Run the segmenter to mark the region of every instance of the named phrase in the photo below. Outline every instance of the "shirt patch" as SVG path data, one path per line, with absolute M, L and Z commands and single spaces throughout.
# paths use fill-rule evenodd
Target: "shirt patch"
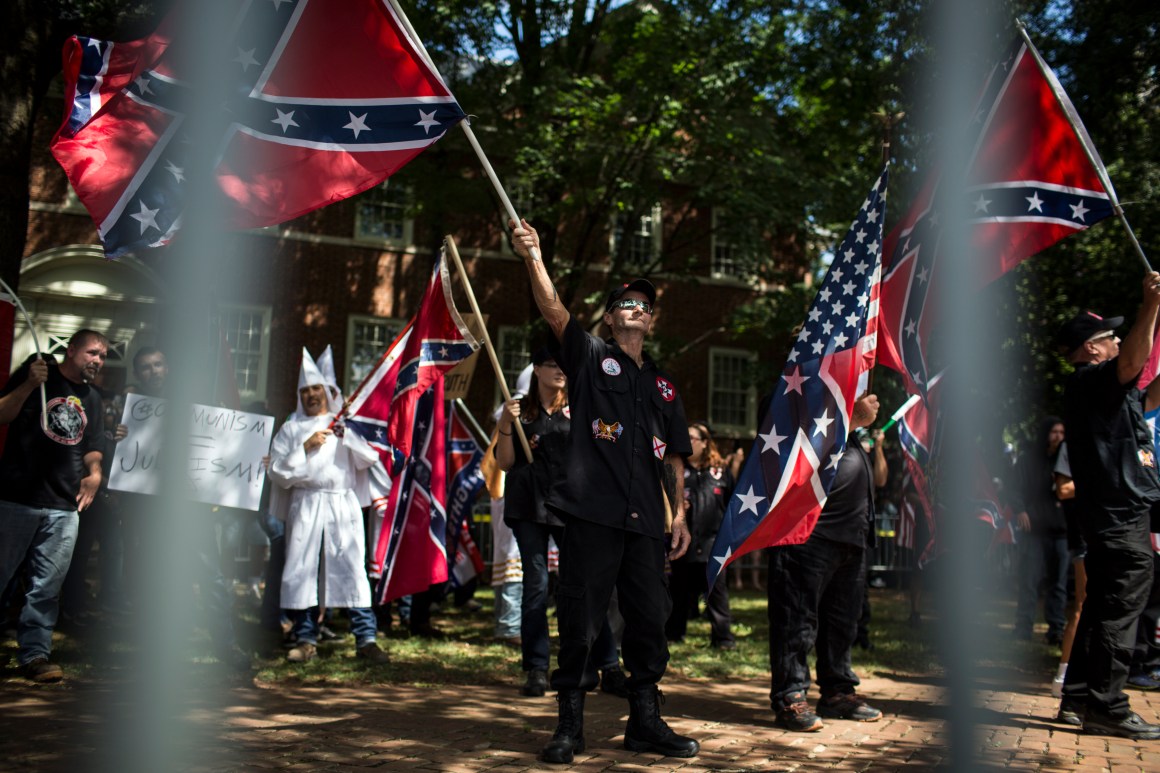
M 570 420 L 571 416 L 570 406 L 565 405 L 562 410 L 563 416 Z
M 538 434 L 533 434 L 529 439 L 529 445 L 531 449 L 535 449 L 539 447 L 540 443 L 541 436 Z
M 71 395 L 67 397 L 57 397 L 48 401 L 46 408 L 46 420 L 45 434 L 54 441 L 63 445 L 74 446 L 81 442 L 88 420 L 80 399 L 75 396 Z
M 602 361 L 601 366 L 602 370 L 607 374 L 613 376 L 621 375 L 621 367 L 618 361 L 612 357 L 607 357 Z
M 623 431 L 623 426 L 618 422 L 614 422 L 610 424 L 606 423 L 598 418 L 592 422 L 593 439 L 607 440 L 616 442 Z
M 653 451 L 656 458 L 663 460 L 667 447 L 666 443 L 654 435 L 652 439 L 653 445 Z
M 723 475 L 723 469 L 719 467 L 711 467 L 709 470 L 711 476 L 715 479 L 720 480 Z
M 1153 451 L 1146 449 L 1139 449 L 1138 455 L 1141 465 L 1148 468 L 1155 468 L 1156 466 L 1155 457 Z
M 665 401 L 670 402 L 675 398 L 675 391 L 670 382 L 661 377 L 657 377 L 656 381 L 656 385 L 662 397 Z

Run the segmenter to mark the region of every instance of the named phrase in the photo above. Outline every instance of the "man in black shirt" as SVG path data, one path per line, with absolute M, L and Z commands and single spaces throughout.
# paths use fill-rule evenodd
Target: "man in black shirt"
M 664 629 L 672 604 L 664 579 L 666 498 L 672 510 L 671 559 L 683 555 L 691 542 L 676 484 L 683 479 L 684 457 L 692 452 L 683 406 L 675 385 L 642 350 L 651 323 L 656 291 L 651 283 L 641 278 L 611 291 L 603 320 L 612 332 L 605 342 L 588 334 L 562 304 L 539 256 L 538 234 L 527 223 L 513 224 L 513 246 L 528 266 L 535 301 L 560 345 L 557 361 L 568 377 L 572 430 L 568 441 L 568 477 L 549 492 L 548 503 L 565 521 L 558 600 L 560 651 L 551 684 L 558 691 L 559 721 L 554 736 L 542 753 L 545 762 L 568 764 L 584 748 L 583 709 L 585 692 L 596 687 L 594 673 L 588 666 L 592 646 L 602 627 L 614 586 L 626 625 L 622 646 L 631 708 L 624 741 L 626 749 L 690 758 L 700 750 L 697 741 L 675 734 L 660 717 L 658 684 L 667 666 L 668 652 Z
M 1073 656 L 1066 677 L 1060 715 L 1063 720 L 1087 710 L 1082 721 L 1085 732 L 1148 740 L 1160 739 L 1160 726 L 1148 724 L 1132 711 L 1124 691 L 1139 617 L 1149 595 L 1152 579 L 1152 561 L 1149 541 L 1150 509 L 1160 498 L 1160 479 L 1150 431 L 1142 414 L 1160 405 L 1160 379 L 1151 381 L 1144 392 L 1135 385 L 1149 357 L 1160 304 L 1160 274 L 1149 272 L 1143 282 L 1143 301 L 1135 321 L 1122 345 L 1113 332 L 1124 318 L 1104 319 L 1090 312 L 1080 313 L 1062 327 L 1056 339 L 1077 369 L 1066 382 L 1063 419 L 1067 428 L 1069 457 L 1086 545 L 1087 594 L 1078 630 L 1088 635 L 1088 656 L 1080 662 Z
M 865 548 L 873 536 L 873 490 L 886 484 L 887 470 L 880 431 L 876 432 L 872 455 L 867 453 L 853 430 L 873 424 L 879 409 L 877 397 L 871 394 L 856 400 L 851 420 L 851 430 L 825 505 L 809 538 L 804 544 L 779 546 L 769 549 L 768 614 L 770 623 L 771 703 L 779 725 L 794 731 L 818 731 L 823 725 L 820 716 L 861 721 L 877 721 L 882 713 L 868 704 L 854 691 L 859 682 L 851 667 L 851 650 L 855 640 L 865 584 Z M 816 646 L 817 656 L 816 670 L 821 696 L 816 713 L 805 700 L 810 682 L 807 654 Z
M 71 338 L 62 364 L 40 359 L 39 355 L 23 364 L 0 391 L 0 424 L 10 424 L 0 468 L 0 588 L 7 585 L 21 565 L 28 561 L 27 593 L 18 626 L 19 660 L 29 678 L 39 682 L 59 681 L 64 675 L 59 666 L 50 662 L 52 632 L 57 621 L 59 592 L 71 560 L 81 512 L 89 506 L 100 487 L 103 443 L 103 406 L 97 391 L 91 384 L 106 360 L 108 342 L 104 335 L 91 330 L 79 330 Z M 39 385 L 46 385 L 46 406 L 42 406 Z

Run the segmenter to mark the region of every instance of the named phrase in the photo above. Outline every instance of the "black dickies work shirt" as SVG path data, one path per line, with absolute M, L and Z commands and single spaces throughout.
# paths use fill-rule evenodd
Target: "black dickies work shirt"
M 1144 419 L 1144 392 L 1135 386 L 1134 380 L 1126 385 L 1119 383 L 1115 358 L 1101 363 L 1082 365 L 1067 379 L 1064 398 L 1064 422 L 1066 427 L 1069 461 L 1076 489 L 1076 499 L 1088 527 L 1097 532 L 1149 515 L 1151 505 L 1160 501 L 1160 478 L 1151 433 Z
M 646 356 L 640 368 L 613 340 L 603 341 L 587 333 L 573 316 L 563 331 L 557 361 L 567 376 L 572 421 L 566 479 L 553 487 L 547 504 L 571 516 L 659 539 L 663 538 L 665 523 L 661 484 L 664 456 L 675 453 L 686 457 L 692 452 L 682 400 L 672 380 Z

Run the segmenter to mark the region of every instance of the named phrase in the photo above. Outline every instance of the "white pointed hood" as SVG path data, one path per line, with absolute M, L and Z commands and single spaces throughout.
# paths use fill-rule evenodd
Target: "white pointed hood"
M 332 347 L 328 344 L 326 348 L 317 360 L 317 364 L 328 390 L 330 412 L 336 414 L 341 410 L 343 403 L 343 395 L 336 376 Z
M 328 384 L 315 361 L 304 346 L 302 352 L 302 358 L 297 389 L 300 390 L 308 386 Z M 297 399 L 296 418 L 301 419 L 308 418 L 303 406 L 299 392 Z

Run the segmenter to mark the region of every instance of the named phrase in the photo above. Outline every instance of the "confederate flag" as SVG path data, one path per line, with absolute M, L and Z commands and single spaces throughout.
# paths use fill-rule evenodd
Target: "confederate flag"
M 958 208 L 970 223 L 973 252 L 982 262 L 977 272 L 981 285 L 991 282 L 1027 258 L 1067 236 L 1087 228 L 1113 212 L 1114 195 L 1099 157 L 1063 88 L 1035 50 L 1021 39 L 992 71 L 974 112 L 972 153 L 966 190 L 948 191 L 936 175 L 915 200 L 906 216 L 885 240 L 879 362 L 904 374 L 909 392 L 926 394 L 928 380 L 942 367 L 929 361 L 929 343 L 938 326 L 940 216 L 948 205 Z
M 229 228 L 256 228 L 280 223 L 371 188 L 393 174 L 465 116 L 437 72 L 427 65 L 390 4 L 379 0 L 266 0 L 239 3 L 229 33 L 235 79 L 221 105 L 223 132 L 215 174 Z M 83 38 L 71 38 L 64 48 L 66 91 L 73 99 L 51 149 L 93 219 L 109 257 L 167 243 L 180 227 L 189 175 L 187 123 L 190 72 L 182 70 L 179 40 L 170 45 L 164 28 L 144 41 L 115 45 Z

